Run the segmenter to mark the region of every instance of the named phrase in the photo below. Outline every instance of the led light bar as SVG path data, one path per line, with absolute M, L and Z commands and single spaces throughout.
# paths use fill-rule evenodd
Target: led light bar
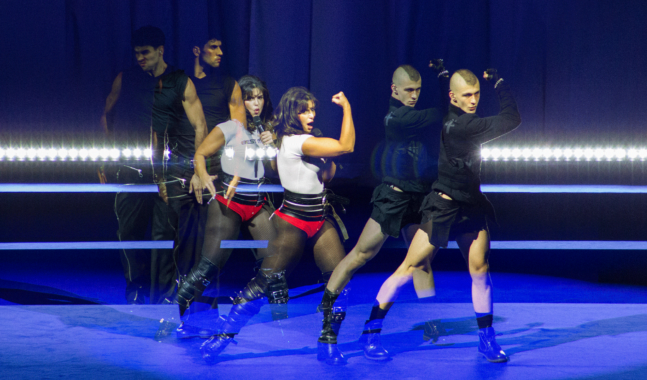
M 53 184 L 43 183 L 39 184 L 31 183 L 24 184 L 18 183 L 0 183 L 0 193 L 113 193 L 120 192 L 127 193 L 158 193 L 158 186 L 153 184 L 147 185 L 104 184 Z M 237 187 L 237 192 L 283 192 L 282 186 L 269 184 L 259 185 L 246 185 L 242 184 Z
M 64 147 L 36 147 L 0 147 L 0 161 L 107 161 L 130 160 L 137 160 L 150 159 L 153 151 L 149 148 L 131 148 L 119 149 L 112 147 L 86 147 L 80 148 L 72 147 L 68 148 Z M 170 151 L 166 150 L 164 156 L 169 157 Z
M 538 147 L 483 147 L 481 151 L 481 156 L 483 161 L 644 161 L 647 157 L 647 148 L 633 147 L 626 148 L 620 147 L 594 147 L 590 146 L 576 147 Z
M 528 185 L 506 184 L 483 184 L 480 189 L 485 193 L 553 193 L 590 194 L 647 194 L 647 186 L 607 185 Z M 0 193 L 96 193 L 134 192 L 158 193 L 158 185 L 92 184 L 31 184 L 9 183 L 0 183 Z M 274 184 L 252 185 L 242 184 L 237 186 L 237 192 L 243 193 L 250 192 L 280 193 L 284 191 L 283 186 Z

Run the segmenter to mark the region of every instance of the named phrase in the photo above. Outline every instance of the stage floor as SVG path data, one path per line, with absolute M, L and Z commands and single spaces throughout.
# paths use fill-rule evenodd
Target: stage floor
M 462 273 L 440 272 L 436 275 L 439 292 L 438 303 L 418 303 L 409 288 L 391 310 L 384 324 L 383 344 L 394 355 L 391 361 L 379 363 L 365 359 L 356 344 L 379 284 L 387 274 L 360 274 L 352 282 L 351 305 L 339 336 L 340 347 L 349 359 L 349 365 L 333 368 L 316 360 L 316 341 L 321 325 L 321 314 L 315 311 L 321 296 L 320 285 L 291 289 L 290 319 L 272 322 L 269 306 L 265 305 L 237 337 L 238 345 L 231 345 L 220 355 L 218 364 L 208 365 L 201 359 L 199 349 L 202 339 L 178 340 L 173 332 L 165 336 L 159 336 L 160 319 L 177 321 L 177 307 L 153 305 L 21 305 L 5 303 L 0 309 L 3 322 L 0 326 L 2 346 L 0 357 L 0 377 L 5 379 L 84 378 L 100 379 L 165 378 L 274 379 L 335 378 L 354 379 L 378 378 L 405 379 L 431 378 L 446 379 L 647 379 L 647 307 L 646 288 L 598 284 L 549 277 L 495 274 L 495 302 L 495 320 L 494 327 L 500 335 L 497 339 L 510 357 L 510 363 L 491 364 L 477 354 L 477 328 L 469 297 L 469 284 Z M 421 325 L 427 320 L 436 320 L 442 334 L 436 343 L 423 342 Z M 214 310 L 196 313 L 192 316 L 197 323 L 214 319 Z M 226 313 L 232 305 L 220 304 L 219 313 Z

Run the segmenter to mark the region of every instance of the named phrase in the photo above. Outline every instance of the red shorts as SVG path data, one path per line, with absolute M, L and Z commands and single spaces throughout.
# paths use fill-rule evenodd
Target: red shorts
M 217 194 L 216 199 L 221 203 L 225 205 L 236 213 L 241 216 L 243 222 L 249 221 L 260 211 L 263 206 L 263 204 L 257 206 L 245 205 L 240 204 L 234 201 L 230 201 L 219 194 Z
M 313 222 L 306 221 L 287 215 L 283 213 L 277 209 L 274 213 L 279 217 L 292 225 L 306 232 L 308 238 L 312 238 L 322 227 L 325 221 L 325 220 Z

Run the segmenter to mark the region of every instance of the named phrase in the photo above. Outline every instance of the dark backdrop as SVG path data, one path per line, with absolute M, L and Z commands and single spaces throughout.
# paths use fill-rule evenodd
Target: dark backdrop
M 290 0 L 184 1 L 156 0 L 122 1 L 38 0 L 3 1 L 0 22 L 0 131 L 1 145 L 60 144 L 68 140 L 95 139 L 99 130 L 98 121 L 114 75 L 134 62 L 130 49 L 130 34 L 147 23 L 161 27 L 167 36 L 166 62 L 191 69 L 193 39 L 216 35 L 223 39 L 225 68 L 237 78 L 249 72 L 267 80 L 275 105 L 288 87 L 299 85 L 309 87 L 321 101 L 316 123 L 328 136 L 338 133 L 342 111 L 328 101 L 334 93 L 343 90 L 351 101 L 359 138 L 352 163 L 366 163 L 374 146 L 383 137 L 382 118 L 386 112 L 391 72 L 401 63 L 411 63 L 423 74 L 423 92 L 419 105 L 425 108 L 439 103 L 435 77 L 425 68 L 430 58 L 443 57 L 449 70 L 466 67 L 478 73 L 488 67 L 496 67 L 515 90 L 523 118 L 522 128 L 503 139 L 509 142 L 550 143 L 642 144 L 642 122 L 647 115 L 643 94 L 646 75 L 647 3 L 642 0 L 599 1 L 508 0 L 394 1 Z M 479 113 L 486 115 L 497 111 L 493 90 L 486 86 Z M 344 176 L 355 176 L 365 168 L 353 164 Z

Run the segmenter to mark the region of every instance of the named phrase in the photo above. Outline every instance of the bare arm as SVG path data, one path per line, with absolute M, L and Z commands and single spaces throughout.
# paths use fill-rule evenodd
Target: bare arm
M 215 127 L 204 140 L 201 145 L 197 149 L 194 158 L 194 162 L 195 174 L 199 177 L 201 189 L 206 187 L 215 198 L 216 190 L 213 184 L 213 178 L 208 173 L 206 167 L 206 157 L 212 157 L 225 143 L 225 138 L 223 132 L 219 127 Z M 197 202 L 201 202 L 200 197 Z
M 331 160 L 328 161 L 330 162 L 327 162 L 326 166 L 322 168 L 321 177 L 324 183 L 329 183 L 333 178 L 336 172 L 336 164 Z
M 240 87 L 236 81 L 231 97 L 229 104 L 230 115 L 231 119 L 235 119 L 239 121 L 246 127 L 247 125 L 247 120 L 246 111 L 242 97 L 242 92 Z
M 122 84 L 122 73 L 120 72 L 117 76 L 113 82 L 111 91 L 106 100 L 105 108 L 100 120 L 100 123 L 106 134 L 110 132 L 111 128 L 108 127 L 107 118 L 107 114 L 111 112 L 119 98 L 121 90 Z
M 343 116 L 341 132 L 339 140 L 328 138 L 317 138 L 315 137 L 309 138 L 302 144 L 302 151 L 305 155 L 315 157 L 334 157 L 353 152 L 355 143 L 355 132 L 350 105 L 342 91 L 332 97 L 332 102 L 343 108 Z
M 197 148 L 202 142 L 207 134 L 208 131 L 202 105 L 197 95 L 195 87 L 192 81 L 189 78 L 184 93 L 184 97 L 182 104 L 188 119 L 195 131 L 195 147 Z

